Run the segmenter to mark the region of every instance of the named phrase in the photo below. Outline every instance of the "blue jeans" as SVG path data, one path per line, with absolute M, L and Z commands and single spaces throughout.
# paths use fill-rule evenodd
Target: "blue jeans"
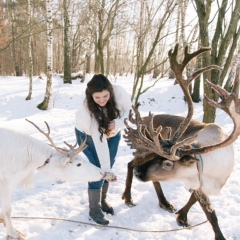
M 83 151 L 83 152 L 92 164 L 98 167 L 102 167 L 100 165 L 100 163 L 92 138 L 90 135 L 87 135 L 87 138 L 86 143 L 88 147 L 84 150 Z M 119 144 L 121 137 L 121 135 L 119 131 L 118 134 L 115 136 L 108 139 L 108 143 L 110 158 L 110 165 L 112 169 L 113 164 L 114 164 L 118 149 Z M 88 182 L 88 189 L 99 189 L 102 187 L 104 180 L 99 180 L 101 181 L 92 182 Z M 81 140 L 84 140 L 85 138 L 85 133 L 82 132 L 75 128 L 76 137 L 77 137 L 78 144 L 81 144 Z

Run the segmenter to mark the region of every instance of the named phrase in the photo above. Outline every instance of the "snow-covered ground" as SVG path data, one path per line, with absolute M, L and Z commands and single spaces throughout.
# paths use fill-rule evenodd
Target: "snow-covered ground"
M 156 239 L 169 240 L 199 240 L 214 239 L 213 231 L 199 205 L 195 204 L 190 211 L 188 216 L 189 222 L 192 226 L 199 225 L 189 229 L 180 228 L 175 221 L 175 215 L 159 208 L 156 194 L 151 182 L 145 183 L 133 179 L 132 196 L 137 206 L 130 208 L 125 205 L 121 197 L 125 187 L 125 181 L 127 169 L 127 164 L 132 158 L 132 152 L 122 138 L 117 158 L 113 171 L 118 177 L 117 183 L 111 183 L 108 198 L 114 208 L 116 214 L 107 216 L 111 223 L 107 227 L 95 226 L 88 219 L 88 206 L 87 183 L 61 183 L 56 180 L 45 179 L 36 172 L 35 185 L 29 189 L 24 189 L 19 186 L 14 192 L 12 199 L 12 209 L 13 223 L 18 230 L 26 234 L 28 240 L 144 240 Z M 48 122 L 51 128 L 51 135 L 57 145 L 63 146 L 63 140 L 71 143 L 75 142 L 74 124 L 76 111 L 78 110 L 80 97 L 84 92 L 86 83 L 82 83 L 78 80 L 74 80 L 72 84 L 62 84 L 63 80 L 58 76 L 53 77 L 53 94 L 50 109 L 46 111 L 39 110 L 36 106 L 43 101 L 47 81 L 34 76 L 32 101 L 25 100 L 28 94 L 28 77 L 0 77 L 0 127 L 14 128 L 27 133 L 47 143 L 46 139 L 32 125 L 25 121 L 25 117 L 34 122 L 40 127 L 45 128 L 44 120 Z M 239 186 L 240 164 L 240 139 L 234 143 L 235 151 L 235 164 L 233 172 L 218 197 L 211 197 L 212 204 L 216 211 L 219 220 L 219 224 L 225 237 L 230 240 L 240 239 L 240 190 Z M 140 98 L 141 104 L 140 111 L 144 116 L 150 111 L 154 113 L 166 113 L 186 116 L 187 106 L 183 99 L 182 93 L 178 85 L 173 85 L 173 80 L 161 79 L 157 84 Z M 178 210 L 184 205 L 190 196 L 187 188 L 179 182 L 166 182 L 161 184 L 167 198 Z M 228 132 L 232 130 L 232 122 L 226 114 L 218 110 L 216 122 Z M 116 83 L 122 85 L 131 94 L 133 76 L 127 77 L 118 77 Z M 202 102 L 195 105 L 195 119 L 202 121 Z M 6 234 L 4 226 L 0 224 L 0 239 L 4 239 Z M 152 79 L 146 79 L 146 84 L 150 83 Z

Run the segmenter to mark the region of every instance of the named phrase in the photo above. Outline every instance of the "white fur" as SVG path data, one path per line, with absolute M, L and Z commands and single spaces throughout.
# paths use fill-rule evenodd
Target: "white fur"
M 85 181 L 99 181 L 103 176 L 103 172 L 98 168 L 86 161 L 80 156 L 75 157 L 71 163 L 68 158 L 62 155 L 48 145 L 40 141 L 25 134 L 8 129 L 4 129 L 0 128 L 0 190 L 1 206 L 0 221 L 7 225 L 6 226 L 7 235 L 12 238 L 21 238 L 23 235 L 14 228 L 11 221 L 11 196 L 14 189 L 20 182 L 23 185 L 28 186 L 33 183 L 35 171 L 37 170 L 47 176 L 72 182 Z M 45 164 L 47 159 L 49 159 L 49 163 Z
M 193 164 L 189 167 L 181 166 L 179 168 L 175 177 L 173 178 L 178 179 L 186 184 L 190 189 L 197 190 L 200 188 L 207 195 L 215 195 L 219 194 L 221 189 L 225 184 L 233 169 L 234 163 L 234 153 L 233 144 L 226 147 L 220 148 L 211 152 L 209 152 L 196 156 L 199 160 L 199 165 L 197 168 L 197 164 Z M 195 142 L 200 146 L 205 147 L 203 146 L 213 145 L 218 143 L 224 140 L 227 136 L 217 124 L 208 124 L 205 128 L 198 132 L 198 135 Z M 203 167 L 203 169 L 200 168 Z
M 201 178 L 201 190 L 207 195 L 215 195 L 219 194 L 222 187 L 223 187 L 231 173 L 233 169 L 234 163 L 234 153 L 233 144 L 231 144 L 226 147 L 217 149 L 217 150 L 203 154 L 201 155 L 203 162 L 203 169 Z M 206 128 L 199 132 L 197 139 L 198 142 L 203 146 L 211 145 L 219 143 L 226 139 L 227 135 L 223 131 L 217 124 L 209 124 Z

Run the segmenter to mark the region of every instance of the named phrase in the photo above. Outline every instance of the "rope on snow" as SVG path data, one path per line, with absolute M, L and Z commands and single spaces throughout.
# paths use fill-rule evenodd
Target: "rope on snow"
M 178 231 L 189 229 L 191 229 L 195 227 L 199 226 L 208 222 L 207 220 L 197 224 L 187 227 L 177 229 L 163 230 L 141 230 L 129 228 L 116 226 L 102 225 L 90 223 L 74 220 L 67 219 L 61 218 L 56 218 L 38 217 L 19 217 L 15 216 L 17 217 L 11 217 L 14 219 L 26 219 L 43 220 L 50 220 L 65 221 L 70 222 L 87 225 L 98 227 L 110 228 L 114 228 L 117 229 L 133 231 L 138 232 L 162 233 Z

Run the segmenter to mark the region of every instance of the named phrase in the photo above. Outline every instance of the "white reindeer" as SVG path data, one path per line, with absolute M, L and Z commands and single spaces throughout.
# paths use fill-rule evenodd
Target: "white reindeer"
M 26 134 L 9 129 L 0 128 L 0 193 L 1 205 L 0 222 L 2 222 L 6 228 L 7 235 L 7 239 L 25 239 L 25 235 L 15 229 L 14 228 L 11 219 L 11 196 L 13 191 L 17 185 L 21 184 L 25 186 L 29 186 L 33 183 L 35 171 L 37 170 L 47 176 L 71 182 L 88 181 L 97 181 L 103 178 L 110 181 L 116 178 L 112 173 L 104 173 L 101 169 L 96 167 L 78 155 L 83 150 L 86 148 L 85 141 L 78 147 L 64 143 L 71 149 L 67 150 L 56 147 L 50 136 L 50 129 L 47 123 L 48 133 L 45 133 L 33 123 L 29 121 L 31 123 L 48 138 L 52 146 L 44 143 Z

